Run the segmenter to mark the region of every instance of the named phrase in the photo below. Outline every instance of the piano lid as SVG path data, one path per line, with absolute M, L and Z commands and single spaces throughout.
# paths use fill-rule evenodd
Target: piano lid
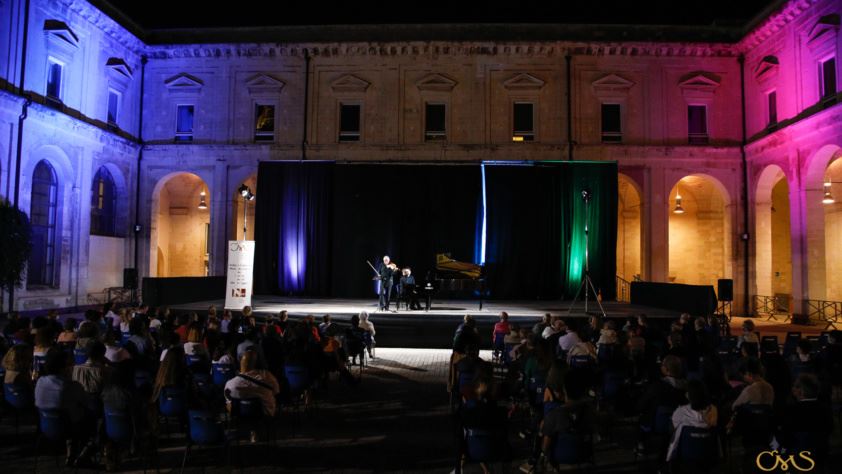
M 457 272 L 474 279 L 479 278 L 482 271 L 482 266 L 477 264 L 457 261 L 451 258 L 450 254 L 440 253 L 436 255 L 436 270 L 441 271 L 448 271 Z

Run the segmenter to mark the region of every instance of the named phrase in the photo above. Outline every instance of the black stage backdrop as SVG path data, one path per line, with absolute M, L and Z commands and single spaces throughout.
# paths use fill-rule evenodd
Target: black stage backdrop
M 274 294 L 318 296 L 331 296 L 330 280 L 331 244 L 333 233 L 331 218 L 334 172 L 336 165 L 332 162 L 260 162 L 258 170 L 258 189 L 260 193 L 255 214 L 255 292 L 259 294 Z
M 416 277 L 422 282 L 428 270 L 435 268 L 435 253 L 448 252 L 459 261 L 476 261 L 481 234 L 476 223 L 481 222 L 482 178 L 479 164 L 348 164 L 297 162 L 260 162 L 256 216 L 255 292 L 259 294 L 374 298 L 374 286 L 366 260 L 376 265 L 383 254 L 389 254 L 400 267 L 411 266 Z M 580 188 L 588 187 L 593 194 L 589 225 L 591 277 L 605 299 L 613 298 L 616 250 L 617 163 L 555 162 L 519 165 L 485 164 L 486 196 L 486 254 L 488 285 L 491 297 L 517 299 L 572 298 L 581 281 L 584 217 Z
M 485 165 L 487 233 L 486 260 L 487 287 L 490 291 L 489 297 L 496 298 L 513 297 L 535 299 L 557 298 L 561 296 L 562 269 L 561 264 L 561 196 L 559 167 L 552 165 Z
M 366 263 L 368 259 L 375 267 L 384 254 L 389 254 L 399 267 L 410 266 L 417 279 L 423 280 L 427 271 L 435 268 L 435 253 L 448 252 L 457 260 L 472 261 L 474 256 L 475 234 L 478 201 L 481 197 L 481 177 L 479 165 L 361 164 L 337 165 L 334 195 L 334 214 L 333 263 L 331 267 L 333 294 L 338 297 L 370 297 L 375 296 L 371 270 Z

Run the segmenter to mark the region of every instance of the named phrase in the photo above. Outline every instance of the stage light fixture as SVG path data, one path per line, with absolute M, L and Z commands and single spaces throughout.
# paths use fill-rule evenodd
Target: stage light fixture
M 682 198 L 679 192 L 676 193 L 676 199 L 675 197 L 676 203 L 674 210 L 673 208 L 673 213 L 678 214 L 683 214 L 685 211 L 683 207 L 682 206 Z
M 238 189 L 239 194 L 244 198 L 242 199 L 247 200 L 249 201 L 254 200 L 255 196 L 247 185 L 243 184 L 238 188 Z
M 200 201 L 198 205 L 198 209 L 203 210 L 207 209 L 208 207 L 206 201 L 206 193 L 203 189 L 200 193 Z
M 832 182 L 827 180 L 824 184 L 824 195 L 822 201 L 823 204 L 831 204 L 835 203 L 835 199 L 833 197 L 831 193 L 831 186 Z

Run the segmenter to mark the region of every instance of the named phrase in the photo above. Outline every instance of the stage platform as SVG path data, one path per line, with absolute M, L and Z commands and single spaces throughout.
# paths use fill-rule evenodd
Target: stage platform
M 490 344 L 490 333 L 502 310 L 510 315 L 510 322 L 531 328 L 546 313 L 561 316 L 569 323 L 580 324 L 585 322 L 588 314 L 599 314 L 599 308 L 595 301 L 589 302 L 587 315 L 582 301 L 578 302 L 570 312 L 571 301 L 484 301 L 481 311 L 477 300 L 434 300 L 429 311 L 410 311 L 403 308 L 395 312 L 377 312 L 377 299 L 286 298 L 277 296 L 254 296 L 251 304 L 259 320 L 283 310 L 287 310 L 292 320 L 312 314 L 319 319 L 325 314 L 330 314 L 334 321 L 346 324 L 352 315 L 365 311 L 369 312 L 371 321 L 375 324 L 377 344 L 386 347 L 400 347 L 445 348 L 450 346 L 454 331 L 465 315 L 469 314 L 475 318 L 485 343 Z M 607 317 L 619 321 L 629 316 L 644 313 L 655 324 L 666 324 L 680 316 L 677 312 L 649 307 L 613 302 L 602 302 Z M 173 310 L 205 312 L 211 304 L 221 309 L 224 299 L 172 305 Z

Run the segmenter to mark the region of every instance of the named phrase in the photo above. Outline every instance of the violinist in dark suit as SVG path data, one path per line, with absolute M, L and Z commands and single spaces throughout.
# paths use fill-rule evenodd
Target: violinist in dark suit
M 417 294 L 415 290 L 416 284 L 414 276 L 412 276 L 410 267 L 407 267 L 402 270 L 402 276 L 400 280 L 400 292 L 401 296 L 407 303 L 410 309 L 415 310 L 420 310 L 421 308 L 419 303 Z
M 397 266 L 391 261 L 389 255 L 383 257 L 383 261 L 378 267 L 377 271 L 379 276 L 380 283 L 379 304 L 379 310 L 389 311 L 391 295 L 394 282 L 393 277 L 398 270 Z

